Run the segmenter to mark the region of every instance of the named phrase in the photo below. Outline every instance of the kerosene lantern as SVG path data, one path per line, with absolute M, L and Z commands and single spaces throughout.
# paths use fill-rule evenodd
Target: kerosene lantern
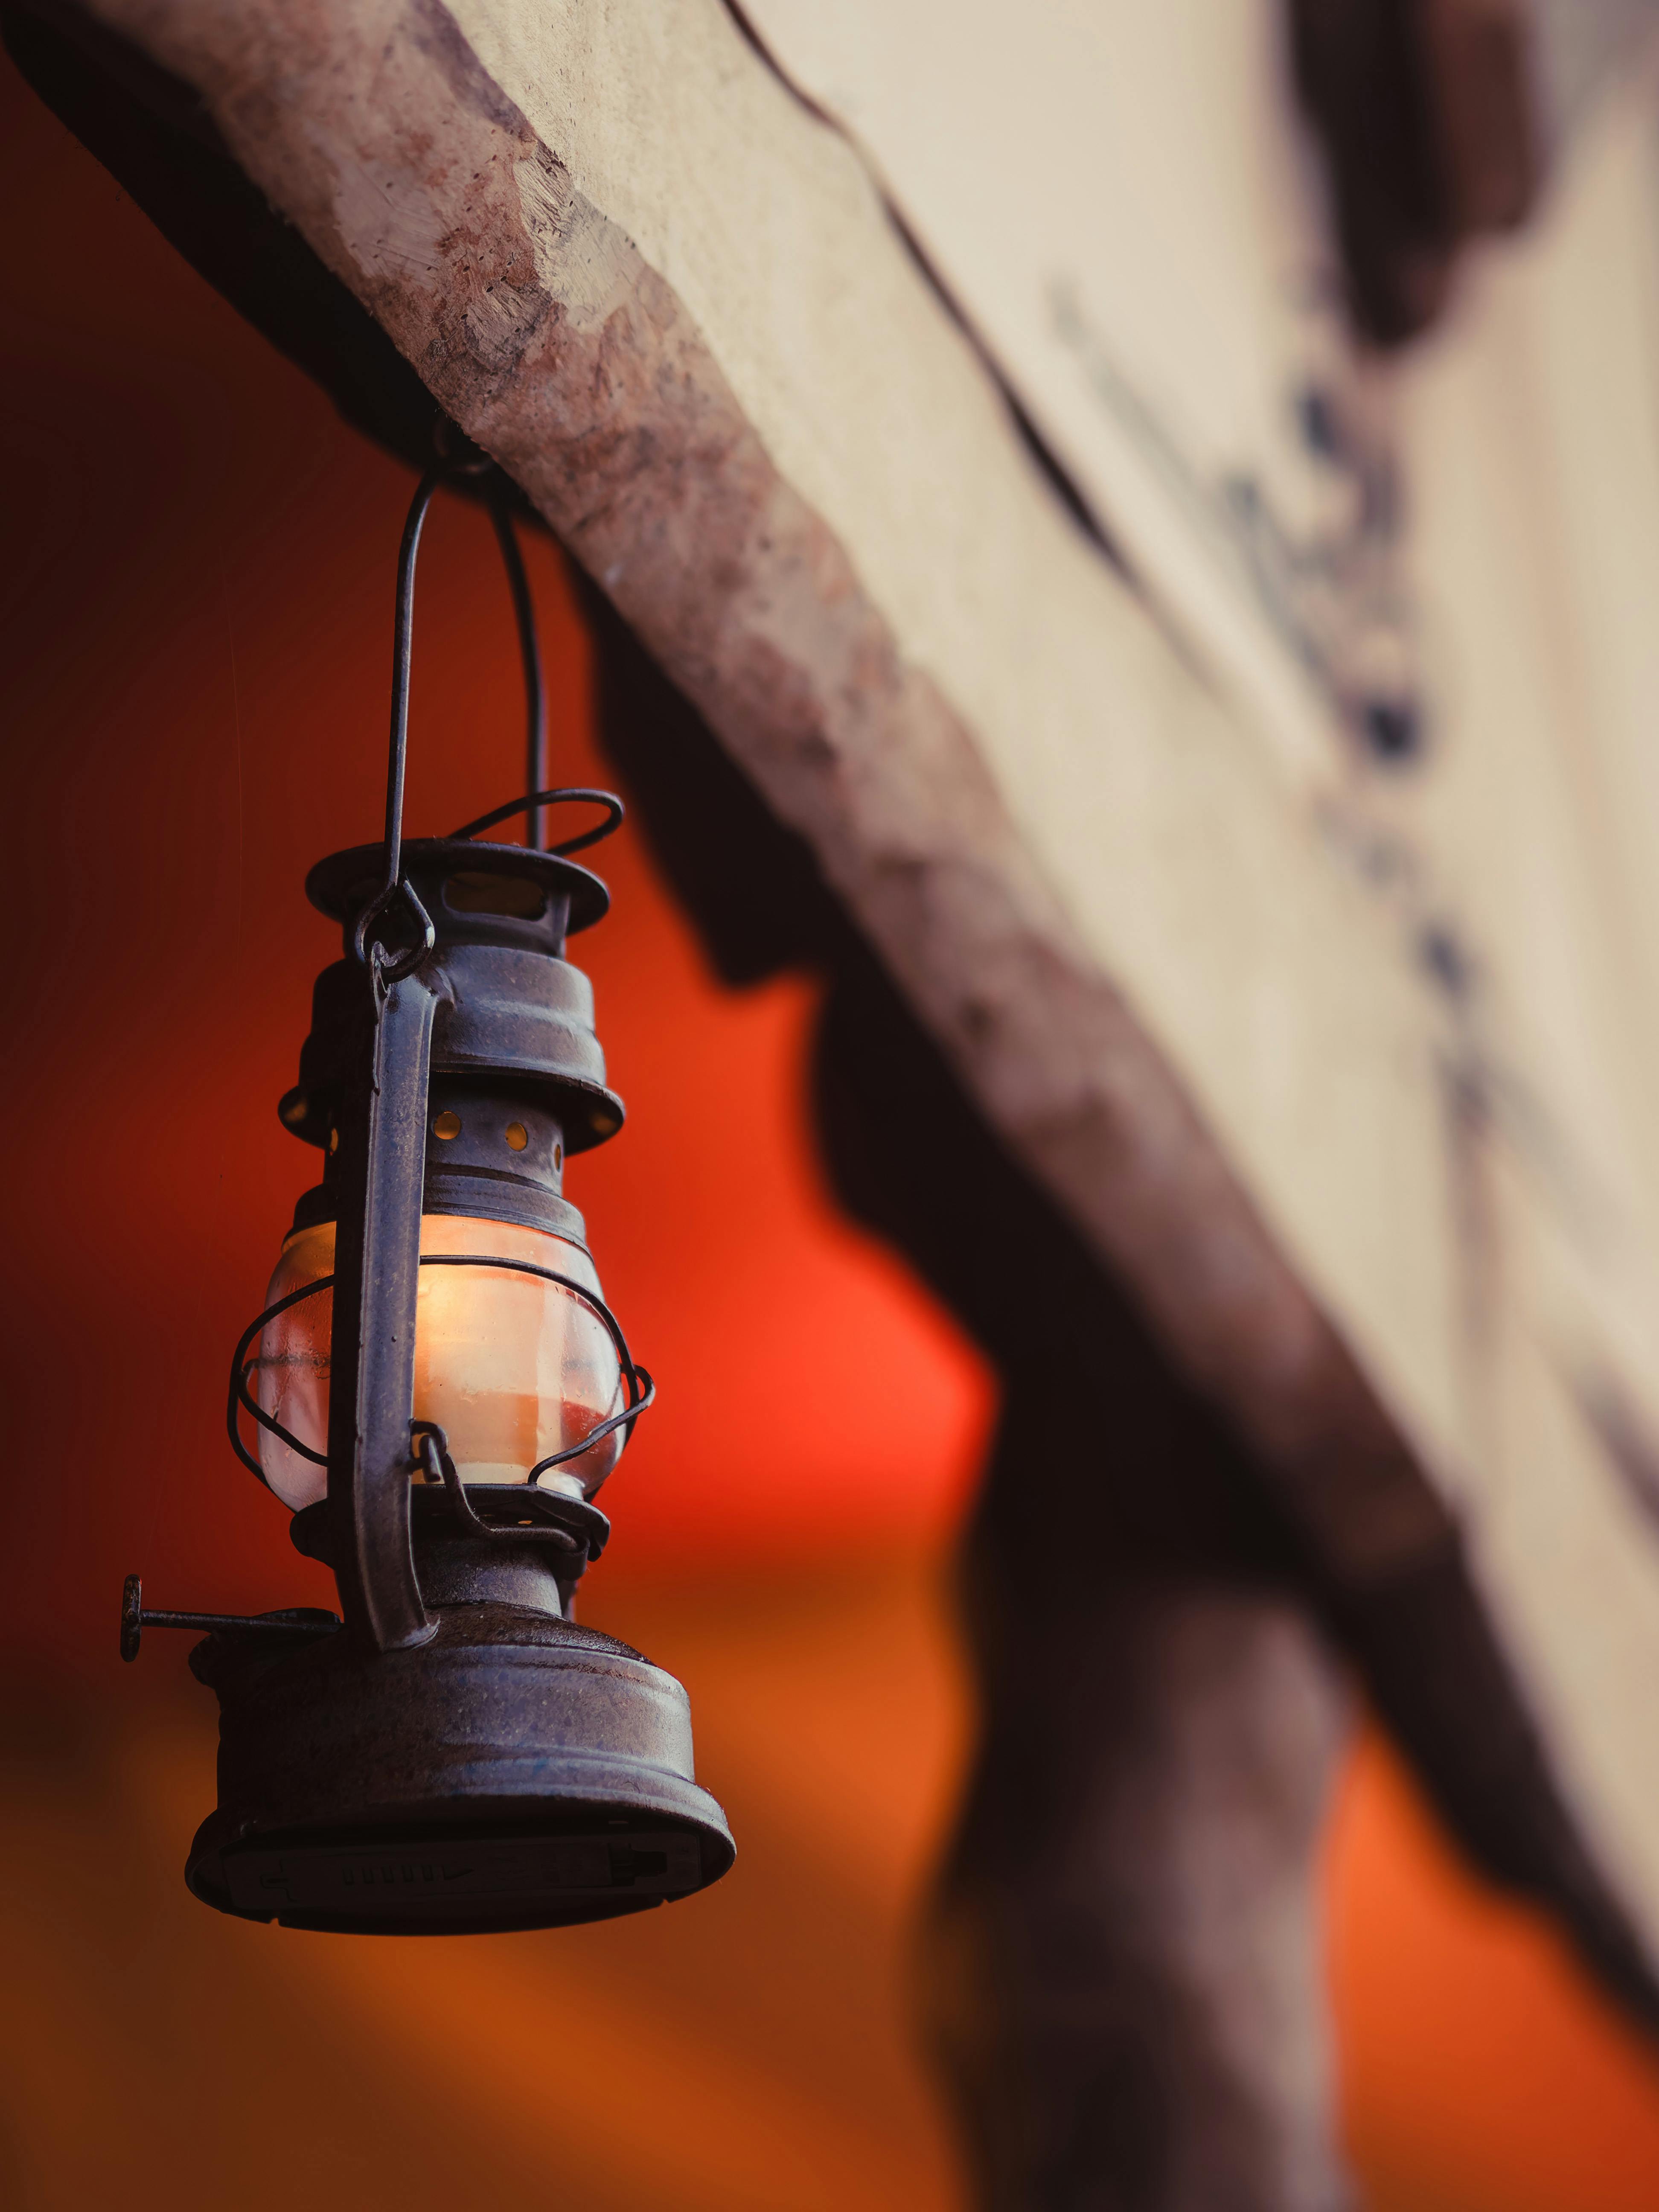
M 343 1616 L 307 1607 L 245 1617 L 145 1611 L 137 1577 L 124 1593 L 122 1653 L 134 1657 L 145 1626 L 205 1629 L 190 1664 L 220 1699 L 219 1806 L 195 1835 L 185 1873 L 195 1895 L 229 1914 L 319 1929 L 455 1933 L 576 1923 L 680 1899 L 720 1878 L 734 1857 L 723 1813 L 694 1779 L 688 1700 L 679 1683 L 622 1643 L 574 1620 L 574 1591 L 610 1534 L 596 1496 L 654 1393 L 603 1297 L 580 1214 L 562 1193 L 566 1160 L 615 1136 L 623 1120 L 594 1031 L 592 985 L 565 957 L 566 939 L 605 916 L 608 891 L 574 856 L 621 823 L 621 802 L 599 791 L 543 789 L 544 696 L 529 595 L 502 482 L 471 452 L 428 470 L 410 507 L 399 560 L 385 840 L 321 861 L 306 884 L 311 902 L 343 926 L 345 956 L 319 976 L 297 1082 L 278 1109 L 286 1128 L 322 1153 L 322 1181 L 301 1198 L 262 1311 L 237 1345 L 229 1382 L 229 1438 L 242 1461 L 292 1510 L 291 1540 L 335 1572 Z M 422 525 L 440 482 L 467 472 L 489 495 L 517 611 L 529 699 L 529 793 L 444 837 L 404 841 L 402 824 L 414 586 Z M 542 811 L 586 803 L 603 818 L 541 850 Z M 526 844 L 479 841 L 523 814 Z

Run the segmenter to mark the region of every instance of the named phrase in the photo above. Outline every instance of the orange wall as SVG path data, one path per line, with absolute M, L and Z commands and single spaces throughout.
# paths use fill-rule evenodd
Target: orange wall
M 325 849 L 374 835 L 380 813 L 392 559 L 409 483 L 195 278 L 7 70 L 0 118 L 7 227 L 0 653 L 12 890 L 5 1120 L 11 1168 L 6 1407 L 12 1550 L 3 1626 L 16 1691 L 50 1655 L 79 1711 L 144 1717 L 179 1663 L 145 1651 L 148 1687 L 112 1663 L 114 1601 L 123 1571 L 142 1566 L 153 1601 L 241 1607 L 329 1595 L 222 1439 L 224 1364 L 313 1163 L 275 1121 L 331 933 L 300 896 L 304 869 Z M 904 1560 L 936 1553 L 969 1486 L 992 1394 L 976 1358 L 893 1260 L 836 1218 L 822 1193 L 800 1111 L 806 982 L 733 997 L 719 991 L 627 833 L 603 854 L 617 910 L 575 952 L 597 979 L 603 1036 L 633 1118 L 620 1140 L 572 1170 L 610 1294 L 663 1391 L 613 1487 L 615 1590 L 718 1574 L 762 1608 L 833 1561 L 847 1504 Z M 1379 2212 L 1627 2212 L 1659 2204 L 1659 2087 L 1650 2057 L 1591 1998 L 1546 1930 L 1480 1892 L 1453 1863 L 1383 1753 L 1367 1746 L 1348 1775 L 1333 1826 L 1329 1899 L 1350 2130 Z M 410 817 L 415 830 L 446 827 L 516 789 L 519 710 L 507 613 L 487 527 L 447 502 L 429 527 L 417 630 Z M 761 1688 L 708 1648 L 716 1733 L 761 1807 L 808 1802 L 834 1744 L 870 1746 L 875 1711 L 843 1705 L 847 1652 L 805 1607 L 763 1646 L 817 1737 L 756 1731 Z M 888 1615 L 895 1670 L 876 1703 L 913 1692 L 927 1741 L 863 1762 L 865 1836 L 899 1820 L 908 1856 L 878 1884 L 892 1950 L 948 1795 L 963 1726 L 946 1648 Z M 583 647 L 550 547 L 530 554 L 552 676 L 553 771 L 574 782 L 599 777 L 585 720 Z M 340 1951 L 341 1973 L 379 2019 L 410 1972 L 398 1946 Z M 94 1978 L 112 1941 L 67 1905 L 54 1958 Z M 204 1987 L 245 1954 L 197 1913 Z M 745 1938 L 748 1980 L 730 2003 L 761 2005 L 776 1949 Z M 915 2205 L 950 2188 L 936 2144 L 900 2198 Z M 89 2203 L 104 2187 L 67 2166 L 40 2203 Z M 885 2037 L 902 2044 L 899 1996 L 872 1983 Z M 131 2124 L 168 2106 L 161 2056 Z M 711 2153 L 711 2201 L 749 2201 Z M 33 2103 L 31 2142 L 72 2129 Z M 794 2106 L 756 2093 L 783 2142 Z M 47 2003 L 66 2048 L 88 2032 Z M 640 2201 L 676 2204 L 660 2179 Z

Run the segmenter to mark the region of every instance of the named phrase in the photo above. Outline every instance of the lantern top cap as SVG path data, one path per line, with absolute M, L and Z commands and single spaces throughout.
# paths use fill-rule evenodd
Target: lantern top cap
M 454 837 L 407 840 L 402 848 L 403 873 L 413 883 L 438 922 L 441 940 L 477 917 L 540 922 L 552 950 L 565 937 L 591 927 L 604 918 L 610 908 L 610 890 L 600 878 L 567 857 L 525 847 Z M 306 877 L 306 895 L 314 908 L 348 929 L 382 887 L 386 846 L 377 842 L 335 853 L 318 862 Z M 502 887 L 492 898 L 489 885 Z

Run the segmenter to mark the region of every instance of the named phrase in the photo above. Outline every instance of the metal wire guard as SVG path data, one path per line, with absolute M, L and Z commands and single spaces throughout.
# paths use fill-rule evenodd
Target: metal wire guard
M 552 1283 L 582 1300 L 597 1314 L 613 1342 L 630 1401 L 622 1411 L 601 1422 L 582 1440 L 538 1462 L 526 1474 L 526 1486 L 535 1486 L 542 1474 L 565 1462 L 583 1456 L 607 1436 L 620 1429 L 630 1434 L 632 1423 L 655 1401 L 655 1383 L 648 1370 L 635 1363 L 619 1323 L 603 1299 L 578 1282 L 558 1272 L 507 1256 L 484 1255 L 436 1254 L 421 1255 L 420 1266 L 477 1266 L 520 1273 Z M 270 1486 L 263 1467 L 241 1442 L 238 1416 L 241 1408 L 292 1451 L 315 1465 L 327 1467 L 327 1455 L 306 1445 L 256 1402 L 246 1386 L 258 1358 L 247 1357 L 249 1346 L 268 1323 L 303 1300 L 332 1288 L 336 1279 L 331 1273 L 304 1285 L 273 1304 L 248 1325 L 239 1339 L 231 1362 L 227 1420 L 228 1438 L 239 1458 L 268 1489 Z M 416 1430 L 429 1429 L 430 1424 L 416 1423 Z M 411 1468 L 417 1455 L 411 1447 Z

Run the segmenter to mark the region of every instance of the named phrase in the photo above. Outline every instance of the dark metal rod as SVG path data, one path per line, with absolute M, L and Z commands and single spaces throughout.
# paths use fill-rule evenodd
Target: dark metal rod
M 359 962 L 373 963 L 382 981 L 390 983 L 410 973 L 434 946 L 435 927 L 413 886 L 402 881 L 401 854 L 406 764 L 408 712 L 412 651 L 413 600 L 419 544 L 425 517 L 442 475 L 441 465 L 434 462 L 421 478 L 406 519 L 400 548 L 394 620 L 394 659 L 385 828 L 385 866 L 381 888 L 360 912 L 353 930 L 352 948 Z M 371 951 L 372 938 L 381 919 L 400 896 L 416 931 L 415 943 L 401 955 L 388 956 L 380 947 Z
M 514 604 L 523 669 L 526 703 L 526 788 L 531 794 L 539 794 L 544 783 L 547 725 L 545 684 L 531 592 L 508 504 L 499 486 L 490 501 L 492 517 Z M 532 802 L 526 812 L 526 844 L 534 850 L 542 848 L 543 825 L 541 806 Z
M 332 1613 L 313 1613 L 307 1620 L 278 1616 L 242 1616 L 143 1607 L 141 1577 L 135 1574 L 126 1577 L 122 1592 L 119 1646 L 122 1660 L 131 1662 L 138 1656 L 143 1630 L 148 1626 L 185 1629 L 201 1633 L 256 1633 L 313 1638 L 333 1632 L 340 1625 Z
M 145 1608 L 137 1616 L 141 1627 L 169 1627 L 209 1632 L 223 1630 L 252 1630 L 280 1635 L 284 1634 L 313 1638 L 323 1632 L 317 1624 L 280 1620 L 259 1616 L 238 1616 L 214 1613 Z
M 427 512 L 442 476 L 441 465 L 434 463 L 422 476 L 408 514 L 400 547 L 394 623 L 394 659 L 386 817 L 386 889 L 397 884 L 401 871 L 401 847 L 407 748 L 408 712 L 411 669 L 414 591 L 420 538 Z
M 623 801 L 613 793 L 589 787 L 556 787 L 533 790 L 526 795 L 502 804 L 448 834 L 455 840 L 470 839 L 520 812 L 537 811 L 550 805 L 581 801 L 598 805 L 606 809 L 606 818 L 601 823 L 546 849 L 559 857 L 567 857 L 611 836 L 626 817 Z

